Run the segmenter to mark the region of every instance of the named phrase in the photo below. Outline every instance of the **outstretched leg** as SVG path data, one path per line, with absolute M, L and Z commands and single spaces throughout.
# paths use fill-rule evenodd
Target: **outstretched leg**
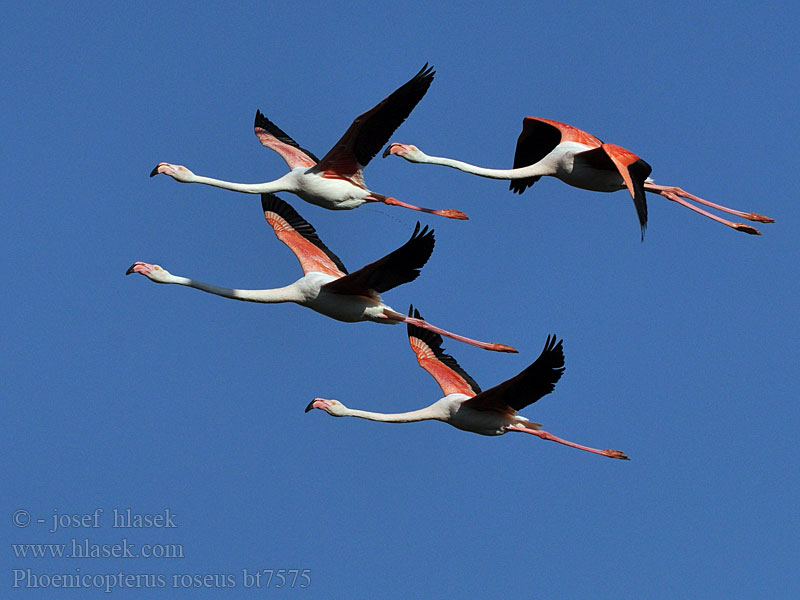
M 422 319 L 406 316 L 391 310 L 384 310 L 384 314 L 387 318 L 420 327 L 446 337 L 459 341 L 484 349 L 500 352 L 517 353 L 518 351 L 512 347 L 504 344 L 483 342 L 479 341 L 456 334 L 450 332 L 430 324 Z
M 372 194 L 364 199 L 368 201 L 382 202 L 388 205 L 398 206 L 427 213 L 454 219 L 463 220 L 467 220 L 470 218 L 461 211 L 454 209 L 431 209 L 423 208 L 402 202 L 394 198 L 376 194 Z
M 542 439 L 552 441 L 585 451 L 598 454 L 612 458 L 630 460 L 623 452 L 617 450 L 607 449 L 601 450 L 581 445 L 562 439 L 543 430 L 530 429 L 520 425 L 509 425 L 505 427 L 509 431 L 517 431 L 531 434 L 539 437 Z
M 774 222 L 774 219 L 755 213 L 747 213 L 710 202 L 694 195 L 690 194 L 681 188 L 673 186 L 664 186 L 647 182 L 644 185 L 646 191 L 658 194 L 668 199 L 676 202 L 709 218 L 740 231 L 751 234 L 760 235 L 760 232 L 755 228 L 745 224 L 732 222 L 716 216 L 686 201 L 682 198 L 687 198 L 704 205 L 739 217 L 753 221 L 767 223 Z

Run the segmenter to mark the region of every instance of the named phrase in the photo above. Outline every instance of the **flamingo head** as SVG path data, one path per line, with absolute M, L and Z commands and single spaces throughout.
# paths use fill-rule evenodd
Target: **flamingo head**
M 309 403 L 305 409 L 306 413 L 316 408 L 317 409 L 323 410 L 329 414 L 337 417 L 346 416 L 347 407 L 346 407 L 340 402 L 336 400 L 320 398 L 316 398 L 311 402 Z
M 159 283 L 167 283 L 172 275 L 160 266 L 138 261 L 137 261 L 127 269 L 126 274 L 137 273 L 142 274 L 152 281 Z
M 385 149 L 383 156 L 384 158 L 390 155 L 397 155 L 412 162 L 421 162 L 425 155 L 416 146 L 408 144 L 392 143 Z
M 194 173 L 184 166 L 180 165 L 175 165 L 161 161 L 150 173 L 150 177 L 153 177 L 158 174 L 165 174 L 180 182 L 188 182 L 192 181 L 194 177 Z

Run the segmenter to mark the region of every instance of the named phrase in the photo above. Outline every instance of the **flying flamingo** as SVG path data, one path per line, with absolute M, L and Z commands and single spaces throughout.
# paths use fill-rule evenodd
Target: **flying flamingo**
M 635 203 L 643 238 L 647 222 L 647 209 L 645 191 L 655 193 L 725 225 L 746 233 L 760 235 L 757 229 L 749 225 L 727 221 L 688 202 L 686 198 L 709 207 L 753 221 L 768 223 L 775 220 L 762 215 L 734 210 L 699 198 L 678 187 L 657 185 L 649 177 L 651 166 L 636 155 L 622 147 L 605 143 L 588 133 L 569 125 L 551 120 L 525 116 L 515 152 L 513 169 L 492 169 L 475 166 L 458 160 L 427 155 L 413 145 L 391 143 L 383 153 L 384 157 L 395 154 L 411 162 L 442 165 L 487 178 L 511 180 L 510 190 L 521 194 L 543 176 L 553 176 L 572 186 L 593 191 L 612 192 L 627 188 Z
M 151 178 L 160 173 L 168 175 L 177 181 L 187 183 L 199 183 L 230 190 L 255 194 L 286 191 L 297 195 L 307 202 L 332 210 L 354 209 L 368 202 L 380 202 L 455 219 L 468 219 L 461 211 L 451 209 L 435 210 L 418 207 L 371 191 L 365 185 L 363 170 L 408 116 L 427 91 L 434 77 L 434 70 L 426 64 L 414 77 L 373 108 L 357 117 L 342 137 L 321 160 L 305 149 L 257 110 L 255 118 L 255 134 L 263 145 L 277 152 L 288 164 L 290 172 L 274 181 L 252 184 L 234 183 L 196 175 L 184 166 L 161 162 L 150 173 Z
M 481 342 L 440 329 L 419 318 L 407 317 L 384 304 L 379 294 L 418 277 L 421 269 L 430 257 L 434 246 L 434 231 L 425 227 L 421 230 L 418 222 L 409 241 L 393 252 L 349 275 L 340 259 L 319 239 L 314 228 L 287 203 L 272 194 L 262 194 L 262 206 L 267 222 L 272 226 L 277 238 L 288 246 L 298 259 L 305 275 L 290 285 L 275 289 L 253 290 L 229 289 L 173 275 L 160 266 L 136 261 L 125 274 L 138 273 L 157 283 L 182 285 L 236 300 L 265 303 L 294 302 L 337 320 L 347 322 L 370 321 L 383 324 L 408 323 L 484 349 L 502 352 L 518 352 L 513 348 L 503 344 Z
M 539 357 L 518 375 L 486 391 L 481 391 L 478 385 L 451 356 L 443 352 L 441 336 L 408 323 L 409 342 L 420 366 L 434 377 L 445 396 L 428 407 L 410 412 L 389 414 L 350 409 L 337 400 L 316 398 L 305 408 L 306 413 L 315 408 L 337 417 L 350 416 L 376 421 L 402 423 L 429 420 L 439 420 L 463 430 L 489 436 L 503 435 L 508 432 L 521 432 L 590 452 L 617 459 L 629 459 L 622 451 L 608 449 L 600 450 L 570 442 L 542 430 L 540 424 L 529 421 L 517 412 L 553 391 L 564 370 L 564 359 L 562 341 L 556 342 L 556 336 L 549 336 Z M 421 319 L 419 312 L 412 307 L 408 314 Z

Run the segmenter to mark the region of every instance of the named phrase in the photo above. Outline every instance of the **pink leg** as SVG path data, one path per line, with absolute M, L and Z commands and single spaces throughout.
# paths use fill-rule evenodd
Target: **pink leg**
M 645 190 L 661 195 L 709 218 L 740 231 L 751 234 L 760 235 L 759 231 L 751 226 L 739 223 L 735 223 L 718 217 L 682 199 L 687 198 L 709 207 L 753 221 L 768 223 L 769 222 L 774 222 L 774 219 L 755 213 L 747 213 L 739 211 L 713 203 L 691 194 L 680 188 L 673 186 L 664 186 L 651 183 L 645 183 Z
M 439 210 L 423 208 L 402 202 L 394 198 L 390 197 L 382 196 L 376 194 L 365 199 L 372 201 L 382 202 L 388 205 L 398 206 L 427 213 L 454 219 L 463 220 L 467 220 L 470 218 L 467 215 L 460 211 L 455 209 L 443 209 Z
M 577 444 L 560 438 L 542 430 L 529 429 L 520 425 L 510 425 L 505 428 L 509 431 L 517 431 L 531 434 L 539 437 L 542 439 L 552 441 L 575 448 L 589 452 L 598 454 L 612 458 L 630 460 L 622 451 L 608 449 L 602 450 L 593 448 Z
M 452 333 L 432 325 L 421 319 L 412 317 L 408 317 L 393 311 L 385 311 L 387 317 L 393 319 L 414 325 L 452 339 L 459 341 L 484 349 L 500 352 L 517 353 L 518 351 L 512 347 L 504 344 L 483 342 Z

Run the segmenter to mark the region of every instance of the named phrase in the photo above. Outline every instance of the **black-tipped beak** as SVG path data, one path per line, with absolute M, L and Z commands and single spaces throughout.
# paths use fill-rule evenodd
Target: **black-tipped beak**
M 134 263 L 126 270 L 126 276 L 131 274 L 135 272 L 133 268 L 137 265 Z
M 158 174 L 158 171 L 159 165 L 155 165 L 157 166 L 151 171 L 149 176 L 152 178 L 153 177 Z
M 382 154 L 382 157 L 385 158 L 390 154 L 391 145 L 388 145 Z
M 312 400 L 307 406 L 304 411 L 306 413 L 307 413 L 313 409 L 315 407 L 313 407 L 315 400 Z

